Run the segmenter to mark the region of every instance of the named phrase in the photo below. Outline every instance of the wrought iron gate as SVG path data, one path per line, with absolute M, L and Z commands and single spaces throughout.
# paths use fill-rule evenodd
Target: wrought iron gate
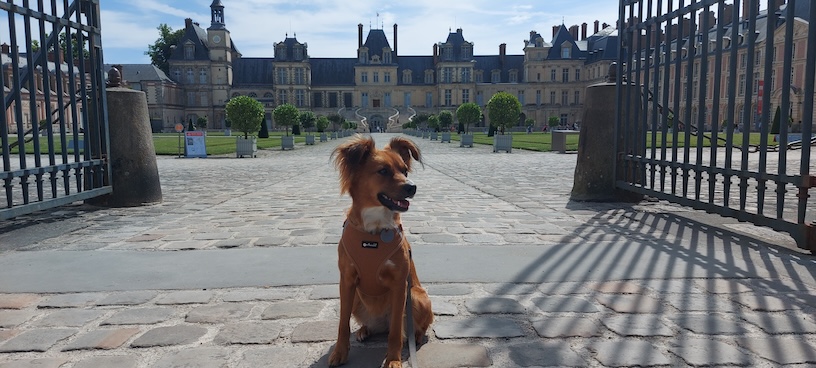
M 107 156 L 109 143 L 101 42 L 99 0 L 51 1 L 49 5 L 40 0 L 34 6 L 25 0 L 22 6 L 0 1 L 0 10 L 4 11 L 7 19 L 7 29 L 0 29 L 0 40 L 2 44 L 2 72 L 0 94 L 4 112 L 0 129 L 3 169 L 0 174 L 6 199 L 0 207 L 0 220 L 43 209 L 62 205 L 110 193 L 110 168 Z
M 814 77 L 816 73 L 816 27 L 808 27 L 816 18 L 816 6 L 805 0 L 690 0 L 621 0 L 619 10 L 620 53 L 618 62 L 619 90 L 617 105 L 621 112 L 617 122 L 618 129 L 635 129 L 637 138 L 620 142 L 617 187 L 790 233 L 800 248 L 816 252 L 813 204 L 809 192 L 816 182 L 810 171 L 814 110 Z M 642 88 L 623 88 L 625 84 Z

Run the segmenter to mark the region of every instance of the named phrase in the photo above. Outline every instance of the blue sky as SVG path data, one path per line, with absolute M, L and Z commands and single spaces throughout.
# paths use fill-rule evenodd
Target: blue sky
M 364 35 L 372 28 L 383 28 L 393 48 L 393 24 L 398 23 L 398 51 L 400 55 L 431 55 L 433 44 L 445 41 L 449 32 L 462 27 L 466 41 L 474 42 L 475 55 L 498 54 L 499 44 L 506 43 L 508 54 L 522 54 L 523 39 L 529 38 L 530 30 L 538 31 L 548 41 L 552 38 L 552 25 L 588 23 L 588 31 L 592 33 L 594 20 L 614 24 L 617 18 L 617 0 L 445 0 L 378 1 L 374 0 L 222 0 L 225 10 L 225 24 L 243 57 L 271 57 L 273 43 L 282 41 L 288 34 L 307 44 L 310 57 L 355 57 L 357 45 L 357 23 L 364 24 Z M 185 18 L 191 18 L 205 28 L 210 26 L 210 0 L 102 0 L 101 5 L 104 58 L 106 63 L 150 63 L 144 52 L 158 37 L 157 25 L 166 22 L 173 30 L 183 28 Z

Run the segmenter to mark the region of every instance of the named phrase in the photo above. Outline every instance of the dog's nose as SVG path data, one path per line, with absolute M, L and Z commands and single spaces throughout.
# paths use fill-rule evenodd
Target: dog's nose
M 415 195 L 417 188 L 413 183 L 410 181 L 403 185 L 402 189 L 403 191 L 406 195 L 406 197 L 411 197 Z

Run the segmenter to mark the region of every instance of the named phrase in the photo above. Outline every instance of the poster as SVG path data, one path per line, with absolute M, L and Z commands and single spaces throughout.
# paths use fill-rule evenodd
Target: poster
M 185 134 L 185 153 L 187 158 L 196 157 L 207 157 L 205 143 L 205 136 L 203 131 L 186 131 Z

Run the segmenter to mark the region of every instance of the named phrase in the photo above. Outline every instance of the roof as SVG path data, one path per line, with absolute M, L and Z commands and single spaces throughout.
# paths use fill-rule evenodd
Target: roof
M 383 49 L 387 48 L 391 49 L 390 45 L 384 32 L 382 29 L 371 29 L 369 32 L 365 42 L 363 46 L 368 48 L 369 52 L 369 58 L 375 55 L 379 56 L 380 60 L 385 60 L 383 53 Z M 392 51 L 393 54 L 393 48 Z
M 170 60 L 185 60 L 185 55 L 184 50 L 186 45 L 190 43 L 195 47 L 194 60 L 209 60 L 209 49 L 207 45 L 207 32 L 196 23 L 186 21 L 187 23 L 184 32 L 184 34 L 171 55 Z
M 572 35 L 562 23 L 555 34 L 551 43 L 552 47 L 549 52 L 547 59 L 554 60 L 559 59 L 563 59 L 561 54 L 562 46 L 566 44 L 571 45 L 570 59 L 582 59 L 586 57 L 586 45 L 583 50 L 582 50 Z
M 357 58 L 310 58 L 311 72 L 311 81 L 313 86 L 353 86 L 355 83 L 354 78 L 355 74 L 354 67 L 357 62 Z
M 424 72 L 429 69 L 434 70 L 433 57 L 431 56 L 400 56 L 398 60 L 398 74 L 397 78 L 399 84 L 403 84 L 402 74 L 404 70 L 410 70 L 412 79 L 410 84 L 425 84 L 424 76 Z
M 240 88 L 241 86 L 256 85 L 272 85 L 274 81 L 274 71 L 273 58 L 239 58 L 233 61 L 233 88 Z
M 174 83 L 164 72 L 157 67 L 151 64 L 117 64 L 122 66 L 122 73 L 123 71 L 122 80 L 132 83 L 138 83 L 144 81 L 160 81 Z M 105 64 L 104 69 L 106 73 L 112 68 L 114 64 Z

